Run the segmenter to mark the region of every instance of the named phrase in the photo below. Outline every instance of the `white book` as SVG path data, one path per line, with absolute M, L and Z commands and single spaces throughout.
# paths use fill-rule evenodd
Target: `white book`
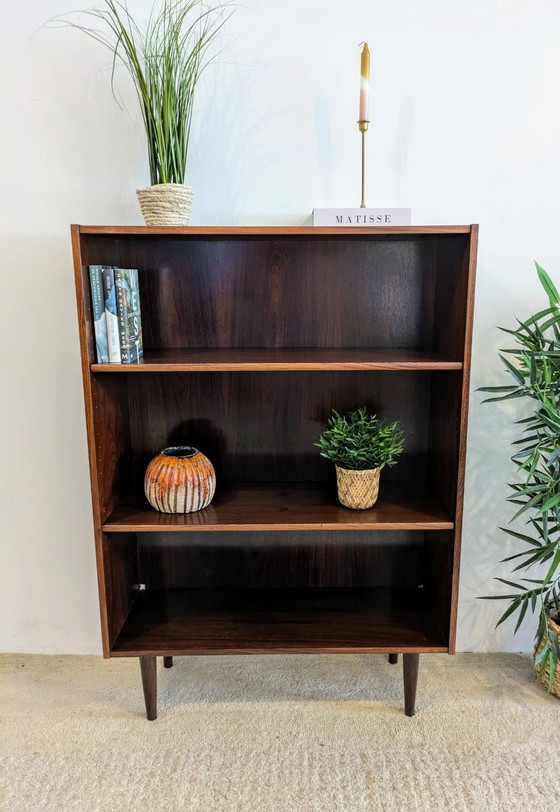
M 114 267 L 108 267 L 103 269 L 103 285 L 105 305 L 105 312 L 107 327 L 108 346 L 109 356 L 109 363 L 121 363 L 121 354 L 116 293 L 114 274 Z
M 374 226 L 405 226 L 411 224 L 411 208 L 327 208 L 313 210 L 313 226 L 338 226 L 342 227 L 357 226 L 369 227 Z
M 94 332 L 96 349 L 96 359 L 98 363 L 109 363 L 107 330 L 102 273 L 104 267 L 100 265 L 89 265 L 90 291 Z

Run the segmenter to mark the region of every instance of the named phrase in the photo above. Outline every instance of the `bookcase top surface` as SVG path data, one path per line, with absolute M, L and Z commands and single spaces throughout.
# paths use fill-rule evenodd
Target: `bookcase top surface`
M 305 226 L 215 226 L 157 227 L 101 225 L 82 225 L 76 224 L 71 227 L 84 235 L 127 235 L 150 236 L 206 236 L 210 237 L 231 236 L 331 236 L 335 237 L 356 236 L 388 236 L 397 235 L 404 236 L 470 234 L 478 228 L 476 224 L 466 225 L 370 226 L 347 226 L 327 227 Z

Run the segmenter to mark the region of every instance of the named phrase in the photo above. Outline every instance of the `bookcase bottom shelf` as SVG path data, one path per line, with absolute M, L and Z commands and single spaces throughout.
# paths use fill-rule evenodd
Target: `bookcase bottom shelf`
M 448 645 L 419 589 L 402 590 L 379 588 L 341 588 L 279 589 L 181 589 L 140 591 L 111 652 L 111 656 L 278 653 L 392 653 L 447 652 Z

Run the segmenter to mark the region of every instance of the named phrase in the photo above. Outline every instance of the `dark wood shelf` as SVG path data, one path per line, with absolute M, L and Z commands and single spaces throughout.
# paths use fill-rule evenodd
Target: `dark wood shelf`
M 343 588 L 338 589 L 191 589 L 140 591 L 110 653 L 114 656 L 277 653 L 311 653 L 315 652 L 348 653 L 396 653 L 447 652 L 448 646 L 429 608 L 424 607 L 423 589 L 407 590 Z
M 145 373 L 154 372 L 229 371 L 303 371 L 336 370 L 412 370 L 416 371 L 461 370 L 463 366 L 462 361 L 444 357 L 434 352 L 407 349 L 365 348 L 332 349 L 328 348 L 294 348 L 278 349 L 256 348 L 233 348 L 211 349 L 202 348 L 198 349 L 168 349 L 147 351 L 142 364 L 91 364 L 92 372 Z
M 244 483 L 219 490 L 210 506 L 199 512 L 188 514 L 163 514 L 146 506 L 138 507 L 122 504 L 103 525 L 104 532 L 218 531 L 327 530 L 449 530 L 454 528 L 453 520 L 436 498 L 411 484 L 382 483 L 379 501 L 370 510 L 353 510 L 342 507 L 331 492 L 327 484 L 287 483 Z

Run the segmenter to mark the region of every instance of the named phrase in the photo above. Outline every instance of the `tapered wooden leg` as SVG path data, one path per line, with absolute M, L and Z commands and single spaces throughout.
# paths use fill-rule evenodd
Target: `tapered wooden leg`
M 157 681 L 156 660 L 156 656 L 140 656 L 139 658 L 143 689 L 144 694 L 147 719 L 151 721 L 157 719 Z
M 173 665 L 173 657 L 171 656 L 164 656 L 163 659 L 163 663 L 165 668 L 171 668 Z
M 388 655 L 388 660 L 390 664 L 397 664 L 398 662 L 398 654 L 394 653 L 392 653 Z
M 405 714 L 410 717 L 415 714 L 415 707 L 417 684 L 419 661 L 419 654 L 403 654 L 403 667 L 404 687 L 405 709 Z

